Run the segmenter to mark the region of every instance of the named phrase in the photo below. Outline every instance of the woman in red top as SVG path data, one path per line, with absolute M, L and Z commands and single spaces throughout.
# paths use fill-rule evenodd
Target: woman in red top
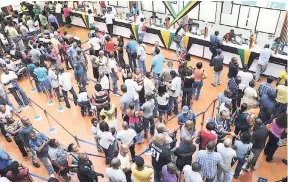
M 28 172 L 29 171 L 28 168 L 23 167 L 21 163 L 20 165 L 17 161 L 13 161 L 10 166 L 10 171 L 7 172 L 6 177 L 10 180 L 14 182 L 32 182 L 32 180 Z
M 104 45 L 108 56 L 110 53 L 113 53 L 115 58 L 118 64 L 117 53 L 116 49 L 117 47 L 117 46 L 112 40 L 110 36 L 106 36 L 105 39 Z
M 215 127 L 215 123 L 211 122 L 208 122 L 206 125 L 206 130 L 208 131 L 201 130 L 198 135 L 199 138 L 200 136 L 199 150 L 206 150 L 206 147 L 209 141 L 217 141 L 217 137 L 215 133 L 214 135 L 212 132 L 213 131 Z
M 66 24 L 67 24 L 67 28 L 70 28 L 72 26 L 70 25 L 71 23 L 70 13 L 72 11 L 68 8 L 66 4 L 65 3 L 63 10 L 63 12 Z

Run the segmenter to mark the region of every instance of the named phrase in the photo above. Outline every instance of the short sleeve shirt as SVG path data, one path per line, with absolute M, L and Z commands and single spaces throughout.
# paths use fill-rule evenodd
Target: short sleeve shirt
M 38 137 L 34 140 L 30 139 L 29 142 L 30 147 L 34 150 L 36 151 L 40 148 L 38 147 L 41 147 L 44 142 L 48 140 L 47 136 L 45 136 L 45 135 L 41 133 L 37 133 L 36 137 Z M 42 150 L 41 152 L 37 152 L 37 156 L 39 156 L 39 157 L 47 155 L 48 153 L 49 148 L 47 144 Z
M 180 95 L 181 89 L 181 78 L 177 76 L 178 77 L 176 77 L 173 79 L 172 80 L 170 89 L 173 90 L 170 92 L 170 96 L 174 97 L 178 97 Z
M 8 105 L 5 105 L 6 110 L 5 113 L 0 112 L 0 123 L 7 123 L 6 116 L 11 116 L 12 114 L 12 112 L 13 108 Z
M 67 163 L 67 152 L 60 146 L 56 147 L 58 148 L 49 148 L 49 155 L 51 159 L 51 160 L 55 160 L 57 161 L 59 165 L 63 165 L 63 164 Z
M 131 167 L 132 175 L 135 182 L 151 182 L 151 175 L 153 174 L 153 170 L 152 168 L 144 167 L 144 169 L 140 171 L 138 170 L 137 169 L 135 164 L 132 164 Z

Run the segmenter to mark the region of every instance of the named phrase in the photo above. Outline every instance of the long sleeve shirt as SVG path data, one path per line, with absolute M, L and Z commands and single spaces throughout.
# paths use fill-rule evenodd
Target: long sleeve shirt
M 59 26 L 58 20 L 57 20 L 55 16 L 50 14 L 48 17 L 48 22 L 51 24 L 53 22 L 57 24 Z

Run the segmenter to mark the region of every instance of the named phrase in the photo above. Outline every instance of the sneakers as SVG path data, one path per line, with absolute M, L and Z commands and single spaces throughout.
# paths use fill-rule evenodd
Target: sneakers
M 12 139 L 8 136 L 5 137 L 8 142 L 12 142 Z
M 33 164 L 36 168 L 40 168 L 40 166 L 37 162 L 33 162 Z
M 242 170 L 243 170 L 249 173 L 250 172 L 250 168 L 243 167 Z
M 212 83 L 210 84 L 215 87 L 216 87 L 216 84 Z
M 117 94 L 119 93 L 114 93 L 113 95 L 118 97 L 122 95 Z
M 239 177 L 240 176 L 233 175 L 234 179 L 238 179 Z
M 51 177 L 49 178 L 55 178 L 55 175 L 53 174 L 48 175 Z
M 254 171 L 256 171 L 256 167 L 255 166 L 251 166 L 251 169 Z

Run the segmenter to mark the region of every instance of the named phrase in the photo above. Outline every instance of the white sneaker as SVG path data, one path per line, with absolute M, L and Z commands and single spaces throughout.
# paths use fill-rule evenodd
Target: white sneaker
M 113 94 L 113 95 L 118 97 L 122 95 L 117 94 Z
M 50 174 L 51 179 L 52 177 L 55 178 L 55 175 L 54 174 Z

